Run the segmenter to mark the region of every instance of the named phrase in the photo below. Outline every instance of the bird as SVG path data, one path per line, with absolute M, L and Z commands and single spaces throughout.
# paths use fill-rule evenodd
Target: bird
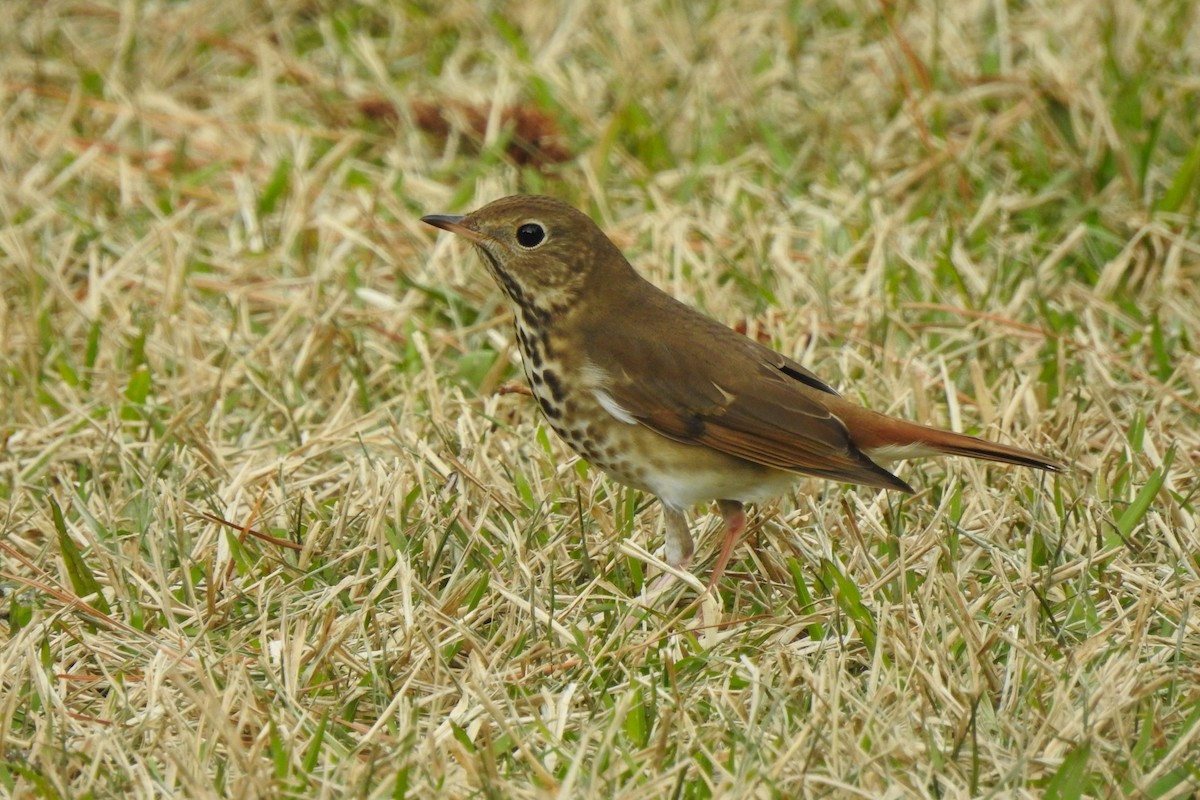
M 516 341 L 531 392 L 550 427 L 579 455 L 617 482 L 658 497 L 665 521 L 664 558 L 670 566 L 687 571 L 695 551 L 686 513 L 700 504 L 714 501 L 725 525 L 720 548 L 708 586 L 718 582 L 747 523 L 746 507 L 787 493 L 805 476 L 909 493 L 915 489 L 880 464 L 923 456 L 956 455 L 1063 473 L 1067 465 L 1028 450 L 898 419 L 853 403 L 800 363 L 686 305 L 642 277 L 590 217 L 560 200 L 546 196 L 516 195 L 499 199 L 465 215 L 430 214 L 420 220 L 471 242 L 512 308 Z

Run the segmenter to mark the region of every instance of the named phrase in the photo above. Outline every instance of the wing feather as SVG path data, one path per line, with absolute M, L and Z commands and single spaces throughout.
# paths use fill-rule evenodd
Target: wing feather
M 676 441 L 701 445 L 772 468 L 854 483 L 911 491 L 909 486 L 875 463 L 852 444 L 846 425 L 823 404 L 822 396 L 837 396 L 835 391 L 799 364 L 751 340 L 723 328 L 716 347 L 692 340 L 686 354 L 655 341 L 619 334 L 607 337 L 605 351 L 589 353 L 596 375 L 615 402 L 639 423 Z M 620 365 L 637 359 L 639 380 L 634 381 Z

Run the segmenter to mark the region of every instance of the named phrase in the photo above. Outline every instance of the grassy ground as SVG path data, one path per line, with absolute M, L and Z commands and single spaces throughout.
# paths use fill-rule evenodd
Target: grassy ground
M 1200 456 L 1200 11 L 1190 2 L 726 3 L 548 3 L 68 2 L 6 3 L 0 51 L 0 628 L 0 795 L 20 797 L 1099 797 L 1187 797 L 1200 788 L 1200 538 L 1196 510 Z M 871 407 L 1036 448 L 1078 466 L 1063 478 L 953 460 L 903 465 L 915 498 L 812 482 L 758 513 L 714 604 L 698 615 L 696 587 L 680 582 L 649 604 L 639 598 L 658 571 L 662 521 L 652 500 L 609 483 L 551 437 L 526 395 L 498 390 L 519 376 L 504 304 L 474 254 L 416 221 L 423 212 L 460 212 L 514 191 L 549 192 L 588 210 L 650 278 L 716 317 L 766 339 Z M 712 560 L 715 518 L 697 508 L 701 576 Z

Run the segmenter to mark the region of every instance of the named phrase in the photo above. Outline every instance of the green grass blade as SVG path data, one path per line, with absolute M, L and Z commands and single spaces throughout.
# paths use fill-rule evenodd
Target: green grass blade
M 863 598 L 860 588 L 830 559 L 823 559 L 821 569 L 822 576 L 833 595 L 838 605 L 851 621 L 868 649 L 874 653 L 877 642 L 877 624 L 873 615 L 863 602 Z
M 101 587 L 94 574 L 88 566 L 82 552 L 68 533 L 63 514 L 55 499 L 51 497 L 49 501 L 60 549 L 72 588 L 79 597 L 85 599 L 94 607 L 105 614 L 109 614 L 111 610 L 102 592 Z
M 1048 782 L 1044 796 L 1045 800 L 1079 800 L 1087 790 L 1088 764 L 1091 754 L 1091 743 L 1084 743 L 1071 751 L 1064 759 L 1055 773 Z
M 1134 529 L 1142 520 L 1149 510 L 1156 496 L 1162 488 L 1175 457 L 1176 447 L 1172 446 L 1166 455 L 1161 466 L 1155 469 L 1148 480 L 1138 492 L 1134 499 L 1117 520 L 1115 524 L 1116 537 L 1107 542 L 1108 546 L 1114 546 L 1127 539 Z
M 1160 212 L 1175 213 L 1180 211 L 1189 198 L 1193 198 L 1196 190 L 1197 179 L 1200 174 L 1200 137 L 1194 141 L 1190 151 L 1167 191 L 1155 205 L 1155 210 Z

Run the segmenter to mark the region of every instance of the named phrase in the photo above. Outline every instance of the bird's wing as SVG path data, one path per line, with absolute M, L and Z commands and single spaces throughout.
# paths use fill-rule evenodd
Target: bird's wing
M 671 347 L 659 339 L 638 336 L 636 331 L 607 332 L 604 349 L 587 353 L 597 378 L 596 385 L 629 417 L 660 434 L 680 442 L 701 445 L 769 467 L 848 482 L 912 492 L 909 486 L 873 462 L 852 443 L 846 425 L 821 402 L 822 395 L 838 396 L 834 391 L 795 361 L 704 318 L 682 348 L 678 336 Z M 638 363 L 637 378 L 632 377 L 623 364 Z

